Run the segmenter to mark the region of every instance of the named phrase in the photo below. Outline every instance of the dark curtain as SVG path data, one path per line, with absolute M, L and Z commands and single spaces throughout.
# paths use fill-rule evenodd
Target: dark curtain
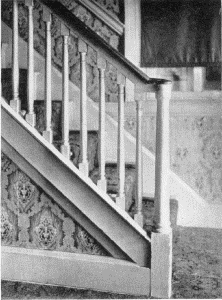
M 219 65 L 221 61 L 221 29 L 220 0 L 148 0 L 143 0 L 141 10 L 142 19 L 141 26 L 141 67 L 171 67 Z

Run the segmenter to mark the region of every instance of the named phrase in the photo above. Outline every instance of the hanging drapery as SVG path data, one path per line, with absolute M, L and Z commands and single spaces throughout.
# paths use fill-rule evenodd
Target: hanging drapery
M 147 0 L 142 2 L 141 12 L 142 16 L 141 35 L 141 67 L 174 67 L 220 65 L 221 59 L 221 18 L 220 14 L 221 2 L 220 0 Z

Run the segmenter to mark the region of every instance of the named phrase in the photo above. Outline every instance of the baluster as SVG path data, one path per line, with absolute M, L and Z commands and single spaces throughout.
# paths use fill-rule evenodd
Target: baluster
M 70 155 L 69 134 L 69 61 L 68 46 L 69 34 L 69 30 L 65 25 L 61 24 L 61 34 L 63 37 L 63 61 L 62 82 L 62 96 L 63 100 L 62 105 L 63 105 L 62 110 L 62 137 L 63 139 L 61 147 L 61 152 L 65 157 L 69 159 Z
M 88 176 L 89 171 L 87 154 L 87 103 L 87 94 L 86 85 L 87 81 L 86 70 L 86 61 L 87 45 L 81 40 L 79 40 L 78 46 L 78 50 L 80 53 L 80 86 L 81 84 L 80 91 L 80 143 L 81 161 L 79 165 L 79 170 L 86 176 Z
M 97 65 L 99 70 L 99 93 L 100 97 L 99 110 L 99 179 L 97 183 L 98 187 L 100 187 L 103 191 L 107 192 L 107 182 L 105 176 L 105 157 L 106 159 L 105 150 L 105 75 L 106 63 L 105 59 L 104 59 L 100 57 L 97 61 Z
M 118 74 L 118 80 L 117 78 L 118 88 L 118 126 L 117 157 L 118 181 L 118 192 L 116 200 L 116 204 L 124 210 L 125 210 L 125 157 L 124 136 L 124 95 L 125 79 L 123 75 L 122 74 Z
M 12 88 L 13 98 L 10 102 L 10 106 L 18 113 L 20 112 L 21 106 L 21 102 L 19 98 L 19 58 L 18 39 L 18 2 L 19 1 L 15 0 L 13 2 L 13 22 L 12 41 Z
M 142 155 L 143 157 L 142 148 L 142 103 L 141 99 L 143 95 L 139 95 L 139 99 L 137 100 L 136 101 L 136 105 L 137 115 L 136 113 L 137 118 L 136 137 L 136 212 L 134 216 L 134 220 L 142 227 L 143 227 L 143 218 L 142 207 L 143 187 L 143 174 Z
M 151 251 L 152 255 L 151 260 L 151 285 L 152 287 L 151 296 L 159 298 L 171 298 L 172 262 L 172 230 L 170 224 L 170 204 L 169 183 L 168 181 L 170 168 L 169 157 L 169 102 L 171 95 L 171 82 L 167 82 L 165 83 L 159 83 L 156 88 L 157 109 L 156 122 L 156 150 L 155 173 L 155 200 L 154 204 L 155 208 L 154 219 L 154 228 L 151 237 Z
M 46 127 L 44 132 L 43 130 L 43 137 L 50 143 L 52 143 L 53 135 L 52 137 L 51 120 L 52 113 L 51 84 L 51 16 L 50 12 L 46 9 L 44 7 L 43 14 L 43 20 L 45 23 L 46 33 L 45 37 L 46 41 L 46 57 L 45 78 L 45 117 Z
M 35 125 L 36 117 L 35 119 L 34 108 L 34 36 L 33 15 L 33 0 L 25 0 L 25 5 L 28 6 L 28 26 L 29 30 L 28 43 L 28 91 L 27 95 L 28 99 L 28 112 L 26 115 L 26 120 L 30 125 L 34 127 Z

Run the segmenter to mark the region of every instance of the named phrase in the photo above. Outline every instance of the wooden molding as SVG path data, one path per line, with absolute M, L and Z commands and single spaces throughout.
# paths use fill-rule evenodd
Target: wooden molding
M 90 289 L 106 292 L 111 292 L 124 294 L 141 295 L 150 296 L 150 268 L 140 267 L 133 263 L 108 257 L 73 253 L 22 248 L 16 247 L 10 247 L 4 246 L 2 249 L 2 279 L 11 281 L 30 282 L 41 284 L 45 284 L 63 286 L 75 288 Z

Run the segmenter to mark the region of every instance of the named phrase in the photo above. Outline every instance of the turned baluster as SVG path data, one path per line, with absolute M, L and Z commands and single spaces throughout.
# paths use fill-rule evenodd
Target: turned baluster
M 118 192 L 116 200 L 116 204 L 124 210 L 125 210 L 125 161 L 124 130 L 124 100 L 125 78 L 122 74 L 118 74 L 117 82 L 118 86 L 118 131 L 117 152 L 117 161 L 118 183 Z
M 69 134 L 69 61 L 68 46 L 69 34 L 69 30 L 65 25 L 61 24 L 61 34 L 63 37 L 63 60 L 62 81 L 62 139 L 61 152 L 65 157 L 69 159 L 70 155 Z
M 79 38 L 78 46 L 78 50 L 80 54 L 80 143 L 81 161 L 79 165 L 79 170 L 86 176 L 88 176 L 89 171 L 87 153 L 87 91 L 86 86 L 87 82 L 86 67 L 86 61 L 87 45 L 80 39 Z
M 27 94 L 28 112 L 26 115 L 26 120 L 30 125 L 34 127 L 35 125 L 36 117 L 35 119 L 34 108 L 34 81 L 35 83 L 34 74 L 34 36 L 33 15 L 33 0 L 25 0 L 26 7 L 27 5 L 28 7 L 28 33 L 29 31 L 28 40 L 28 88 L 27 86 L 28 91 Z
M 52 143 L 53 136 L 52 134 L 51 123 L 52 109 L 51 88 L 52 90 L 51 81 L 52 83 L 51 74 L 52 70 L 51 61 L 51 15 L 49 11 L 45 9 L 43 11 L 43 20 L 45 23 L 46 35 L 45 33 L 46 45 L 46 57 L 45 78 L 45 123 L 46 121 L 45 127 L 45 131 L 43 131 L 43 137 L 50 143 Z
M 99 179 L 97 183 L 97 186 L 101 188 L 102 190 L 106 192 L 107 188 L 107 182 L 105 176 L 105 161 L 106 157 L 105 148 L 105 100 L 105 73 L 106 63 L 105 59 L 99 57 L 97 61 L 97 65 L 99 70 Z
M 136 152 L 136 212 L 134 216 L 134 220 L 142 227 L 143 227 L 143 217 L 142 208 L 143 188 L 143 167 L 142 160 L 143 156 L 142 149 L 142 100 L 143 96 L 146 96 L 143 94 L 141 95 L 137 95 L 140 96 L 136 100 Z
M 12 41 L 12 90 L 13 98 L 10 102 L 10 106 L 18 113 L 20 112 L 21 106 L 21 102 L 19 98 L 19 60 L 18 37 L 19 39 L 18 32 L 18 0 L 14 0 L 13 3 L 13 20 Z

